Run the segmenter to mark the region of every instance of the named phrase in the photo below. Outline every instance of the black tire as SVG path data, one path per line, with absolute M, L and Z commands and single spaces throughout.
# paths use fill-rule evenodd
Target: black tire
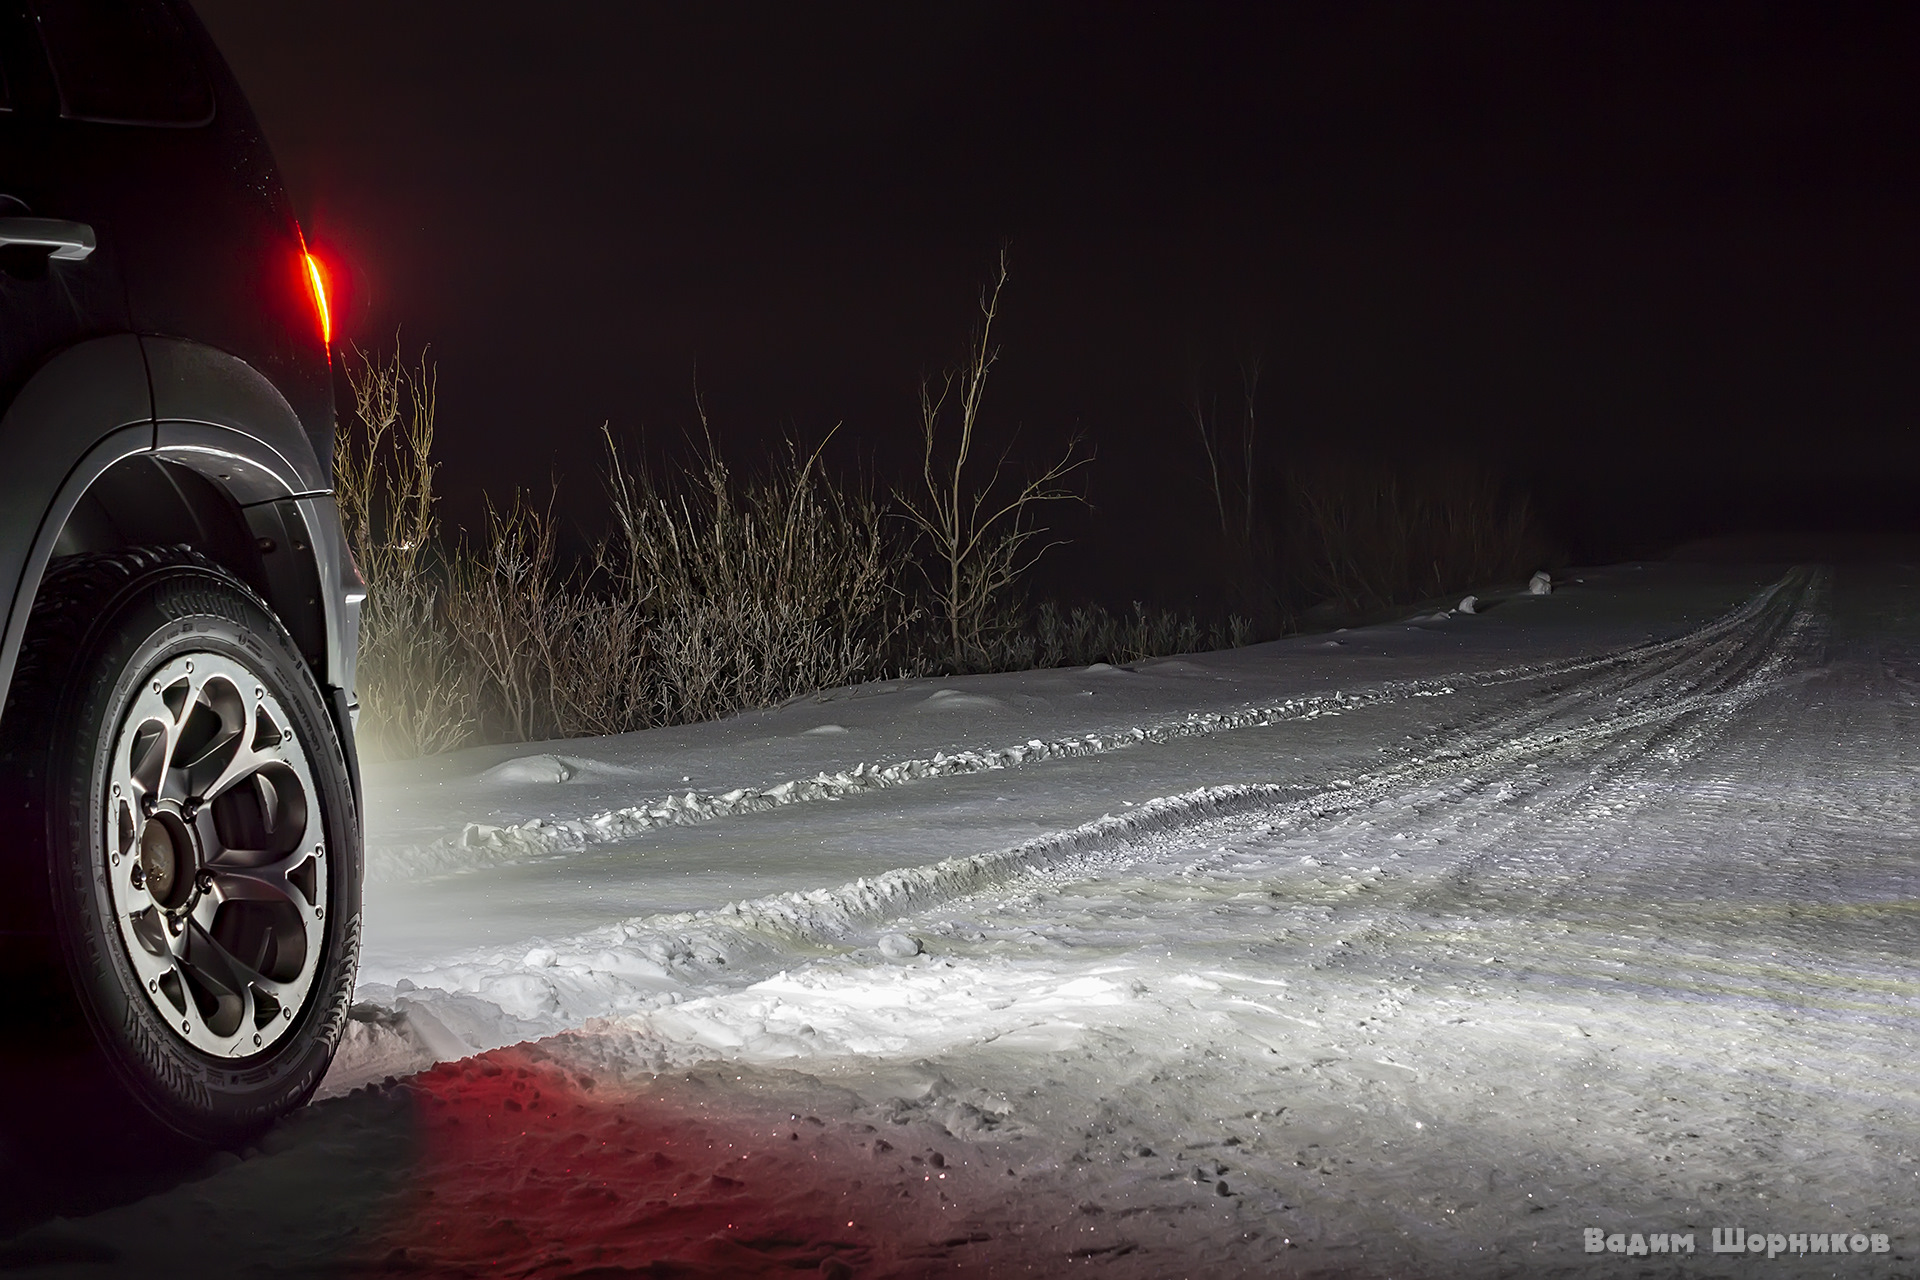
M 171 1130 L 199 1142 L 228 1142 L 248 1136 L 306 1100 L 321 1082 L 344 1028 L 358 958 L 362 865 L 360 827 L 342 748 L 316 682 L 287 632 L 257 595 L 227 572 L 185 548 L 141 548 L 62 561 L 42 584 L 0 728 L 0 764 L 23 837 L 44 842 L 44 857 L 30 859 L 56 984 L 65 987 L 88 1032 L 95 1063 L 123 1094 Z

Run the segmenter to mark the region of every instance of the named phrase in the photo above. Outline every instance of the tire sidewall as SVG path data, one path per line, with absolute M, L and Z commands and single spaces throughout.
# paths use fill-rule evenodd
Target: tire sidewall
M 52 725 L 47 800 L 49 873 L 57 937 L 78 1000 L 110 1068 L 137 1100 L 168 1126 L 197 1139 L 218 1141 L 258 1129 L 312 1095 L 342 1034 L 353 983 L 360 931 L 361 837 L 344 759 L 319 689 L 284 629 L 244 586 L 211 569 L 177 565 L 156 569 L 126 584 L 102 611 L 76 655 Z M 204 1053 L 179 1038 L 146 993 L 126 951 L 108 882 L 105 816 L 111 754 L 122 721 L 149 673 L 188 651 L 219 654 L 246 667 L 277 699 L 308 758 L 323 822 L 329 906 L 313 985 L 287 1032 L 261 1053 L 229 1062 Z

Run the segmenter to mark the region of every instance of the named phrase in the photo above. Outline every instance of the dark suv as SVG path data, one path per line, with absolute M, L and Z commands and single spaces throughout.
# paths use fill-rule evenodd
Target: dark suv
M 10 984 L 38 981 L 49 1020 L 81 1028 L 89 1066 L 174 1129 L 200 1139 L 232 1139 L 308 1098 L 325 1072 L 345 1022 L 359 946 L 361 845 L 351 703 L 361 583 L 344 546 L 330 481 L 334 415 L 325 281 L 305 245 L 251 110 L 185 0 L 0 0 L 0 592 L 6 619 L 0 650 L 0 920 Z M 18 1045 L 36 1033 L 14 1008 L 3 1035 Z

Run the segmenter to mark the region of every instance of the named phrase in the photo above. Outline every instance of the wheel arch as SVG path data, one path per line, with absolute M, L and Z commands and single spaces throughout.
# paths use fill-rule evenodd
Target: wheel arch
M 0 489 L 18 495 L 6 519 L 18 527 L 3 530 L 13 583 L 0 659 L 0 689 L 10 685 L 29 614 L 48 566 L 59 556 L 146 544 L 188 544 L 257 590 L 287 627 L 337 711 L 344 743 L 350 743 L 350 705 L 361 585 L 345 546 L 327 474 L 293 408 L 263 375 L 230 354 L 183 340 L 122 335 L 81 344 L 50 360 L 21 390 L 0 425 L 10 455 L 27 455 Z

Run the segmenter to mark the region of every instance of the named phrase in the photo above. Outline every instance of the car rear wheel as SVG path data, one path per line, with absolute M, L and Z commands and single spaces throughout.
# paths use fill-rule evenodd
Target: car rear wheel
M 342 1034 L 357 959 L 361 870 L 359 824 L 342 749 L 318 687 L 285 629 L 250 588 L 184 548 L 160 548 L 74 558 L 57 567 L 41 590 L 0 734 L 35 835 L 44 833 L 44 900 L 54 956 L 104 1067 L 128 1096 L 173 1130 L 216 1142 L 246 1135 L 311 1096 Z

